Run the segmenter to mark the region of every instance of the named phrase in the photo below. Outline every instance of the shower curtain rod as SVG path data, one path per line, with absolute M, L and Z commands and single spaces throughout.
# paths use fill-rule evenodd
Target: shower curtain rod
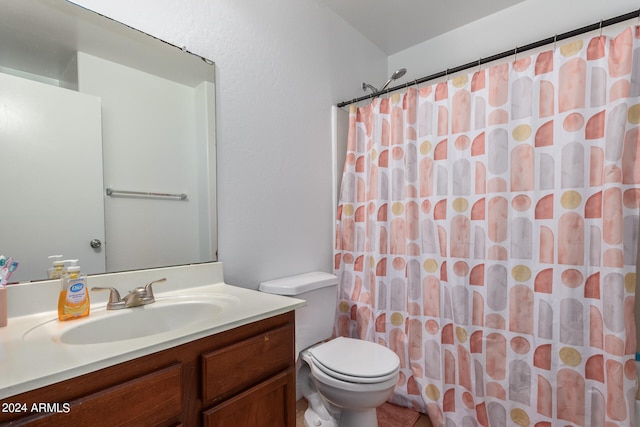
M 640 9 L 632 12 L 627 13 L 570 31 L 540 40 L 535 42 L 484 58 L 481 58 L 477 61 L 472 62 L 452 68 L 414 80 L 410 82 L 392 87 L 357 98 L 337 104 L 339 108 L 395 91 L 450 75 L 465 70 L 514 55 L 550 44 L 609 26 L 617 24 L 640 16 Z

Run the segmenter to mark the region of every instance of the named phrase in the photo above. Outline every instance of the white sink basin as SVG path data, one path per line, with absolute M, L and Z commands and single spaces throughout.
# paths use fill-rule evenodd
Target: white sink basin
M 187 301 L 176 304 L 160 305 L 150 304 L 146 306 L 119 310 L 119 314 L 93 320 L 91 319 L 68 329 L 59 335 L 59 341 L 66 344 L 92 344 L 126 340 L 163 333 L 173 330 L 180 329 L 209 319 L 222 313 L 223 309 L 220 305 L 197 301 Z
M 190 329 L 197 330 L 199 325 L 210 325 L 212 321 L 230 307 L 238 304 L 239 300 L 230 296 L 202 297 L 189 296 L 160 299 L 153 303 L 139 307 L 110 310 L 100 309 L 92 311 L 89 317 L 62 322 L 56 319 L 45 322 L 31 329 L 24 334 L 23 340 L 41 339 L 45 333 L 55 341 L 63 344 L 76 345 L 98 344 L 135 339 Z

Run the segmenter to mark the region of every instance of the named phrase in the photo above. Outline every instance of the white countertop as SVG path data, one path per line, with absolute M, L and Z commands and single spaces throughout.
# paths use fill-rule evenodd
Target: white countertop
M 8 326 L 0 329 L 0 400 L 5 398 L 110 366 L 260 320 L 291 311 L 306 304 L 303 300 L 259 292 L 218 282 L 210 284 L 199 284 L 193 287 L 157 285 L 154 289 L 158 305 L 178 296 L 212 298 L 221 301 L 225 308 L 221 312 L 202 322 L 179 329 L 148 336 L 106 343 L 73 345 L 59 342 L 58 337 L 66 330 L 99 317 L 113 315 L 116 311 L 107 311 L 105 301 L 92 302 L 90 317 L 63 322 L 57 321 L 57 311 L 45 311 L 10 318 Z M 122 309 L 137 310 L 142 308 Z

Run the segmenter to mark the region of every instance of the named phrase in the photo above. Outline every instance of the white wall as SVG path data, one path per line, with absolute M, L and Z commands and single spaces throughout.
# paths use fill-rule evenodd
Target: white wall
M 406 67 L 408 71 L 402 82 L 410 81 L 468 63 L 541 40 L 639 9 L 640 3 L 636 0 L 617 0 L 613 1 L 595 0 L 526 0 L 511 7 L 390 56 L 388 62 L 388 74 L 399 68 Z M 616 28 L 605 28 L 603 34 L 615 34 Z
M 332 229 L 333 223 L 331 106 L 343 100 L 362 95 L 361 81 L 385 81 L 387 58 L 382 52 L 317 0 L 191 0 L 187 1 L 153 0 L 74 0 L 74 2 L 212 60 L 216 63 L 218 233 L 219 259 L 224 262 L 225 280 L 229 283 L 255 289 L 260 281 L 313 270 L 332 271 Z

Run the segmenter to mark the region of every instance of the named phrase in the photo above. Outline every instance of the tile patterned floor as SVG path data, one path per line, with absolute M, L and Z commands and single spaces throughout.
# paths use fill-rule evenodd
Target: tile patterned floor
M 304 412 L 307 407 L 307 403 L 304 398 L 299 400 L 296 404 L 296 427 L 304 427 Z M 405 426 L 408 427 L 433 427 L 429 419 L 426 415 L 422 414 L 416 423 L 412 426 Z

